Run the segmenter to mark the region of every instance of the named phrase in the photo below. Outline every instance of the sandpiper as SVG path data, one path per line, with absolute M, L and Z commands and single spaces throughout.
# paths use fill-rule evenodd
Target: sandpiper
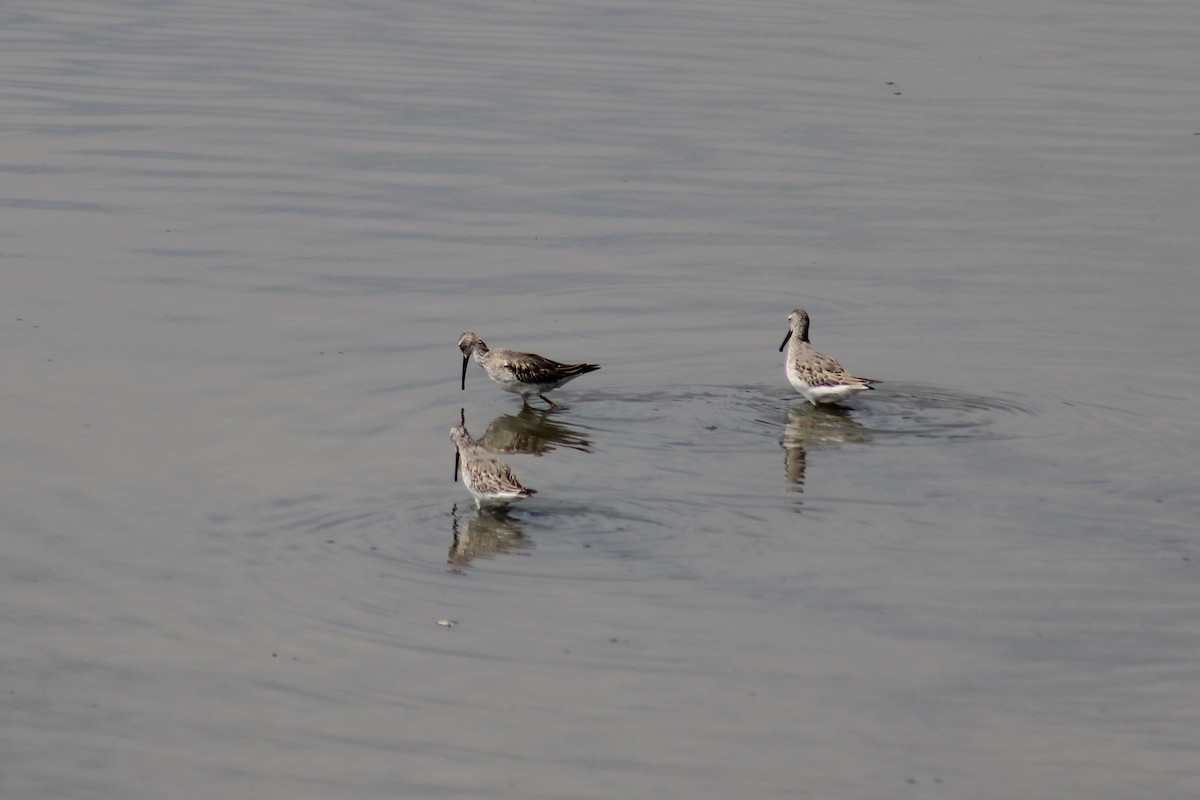
M 579 376 L 600 369 L 598 365 L 582 363 L 576 364 L 563 364 L 535 354 L 503 349 L 491 350 L 474 332 L 468 331 L 462 334 L 459 341 L 459 348 L 463 354 L 462 377 L 462 389 L 465 389 L 465 378 L 469 360 L 472 355 L 492 380 L 503 390 L 519 394 L 526 406 L 530 396 L 535 395 L 546 401 L 552 409 L 559 409 L 557 405 L 544 394 Z
M 865 390 L 872 389 L 871 384 L 879 381 L 855 376 L 849 373 L 835 360 L 817 351 L 809 341 L 809 316 L 805 310 L 797 308 L 788 317 L 790 328 L 780 347 L 781 352 L 788 346 L 785 369 L 788 380 L 794 388 L 813 404 L 837 402 Z
M 471 437 L 464 425 L 459 424 L 450 430 L 450 438 L 456 446 L 455 471 L 455 480 L 461 467 L 464 484 L 474 497 L 477 508 L 500 506 L 535 494 L 536 490 L 524 487 L 508 465 L 496 458 Z

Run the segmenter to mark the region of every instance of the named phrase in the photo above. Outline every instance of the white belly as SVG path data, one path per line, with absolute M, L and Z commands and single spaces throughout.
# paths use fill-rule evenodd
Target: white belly
M 787 371 L 788 380 L 797 391 L 813 404 L 831 403 L 843 400 L 865 390 L 867 387 L 859 385 L 823 385 L 813 386 L 803 380 L 789 363 Z

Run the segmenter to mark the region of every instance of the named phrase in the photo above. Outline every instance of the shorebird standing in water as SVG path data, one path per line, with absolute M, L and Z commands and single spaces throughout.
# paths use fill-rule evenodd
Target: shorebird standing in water
M 809 330 L 810 320 L 807 311 L 797 308 L 788 317 L 790 328 L 780 347 L 781 353 L 787 345 L 785 369 L 788 380 L 794 388 L 813 404 L 833 403 L 872 388 L 871 384 L 879 381 L 855 376 L 845 371 L 839 362 L 817 351 L 809 342 Z
M 456 446 L 455 475 L 456 481 L 461 466 L 464 484 L 474 497 L 477 509 L 505 505 L 510 502 L 523 499 L 537 492 L 536 490 L 524 487 L 508 465 L 498 459 L 472 438 L 464 425 L 460 424 L 450 429 L 450 438 Z
M 521 395 L 524 404 L 529 405 L 528 398 L 535 395 L 546 401 L 553 410 L 560 407 L 544 395 L 548 392 L 557 388 L 579 376 L 600 369 L 598 365 L 582 363 L 576 364 L 563 364 L 532 353 L 525 353 L 504 349 L 490 349 L 474 332 L 468 331 L 462 334 L 459 341 L 459 348 L 463 354 L 462 377 L 462 389 L 465 390 L 465 380 L 469 359 L 473 356 L 490 378 L 503 390 Z

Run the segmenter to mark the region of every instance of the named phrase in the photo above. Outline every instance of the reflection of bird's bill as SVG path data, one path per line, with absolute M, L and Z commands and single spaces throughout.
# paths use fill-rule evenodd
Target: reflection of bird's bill
M 469 361 L 469 356 L 464 355 L 462 364 L 461 383 L 461 389 L 465 391 L 465 377 L 467 373 Z
M 787 345 L 793 333 L 790 329 L 785 336 L 783 341 L 778 351 L 782 352 Z
M 454 478 L 454 482 L 457 482 L 460 466 L 461 455 L 456 446 L 455 455 Z M 460 407 L 460 424 L 465 427 L 465 408 Z M 464 357 L 464 390 L 465 388 L 465 382 L 466 360 Z

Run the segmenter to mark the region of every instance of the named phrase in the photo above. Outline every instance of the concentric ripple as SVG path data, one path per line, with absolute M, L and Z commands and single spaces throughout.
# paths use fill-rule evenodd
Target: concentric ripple
M 646 448 L 678 446 L 715 450 L 753 448 L 765 437 L 798 436 L 812 444 L 827 440 L 831 443 L 865 442 L 896 443 L 907 440 L 1005 439 L 1038 435 L 1028 423 L 1041 415 L 1037 408 L 1021 399 L 971 394 L 917 384 L 889 384 L 844 404 L 813 406 L 787 390 L 771 388 L 710 386 L 660 390 L 617 398 L 622 414 L 588 421 L 588 428 L 630 431 L 645 424 L 658 430 L 654 438 L 647 429 L 639 439 Z
M 872 440 L 878 443 L 900 443 L 913 440 L 1010 439 L 1037 435 L 1029 422 L 1040 414 L 1033 406 L 1015 399 L 969 394 L 933 387 L 909 384 L 880 386 L 878 391 L 854 403 L 849 411 L 853 419 L 870 433 Z

